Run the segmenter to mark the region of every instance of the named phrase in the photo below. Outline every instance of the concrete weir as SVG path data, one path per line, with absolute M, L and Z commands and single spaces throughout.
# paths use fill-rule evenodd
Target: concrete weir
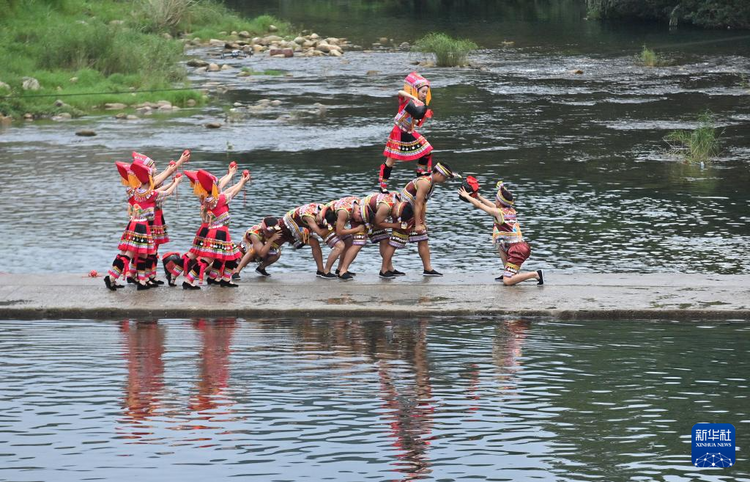
M 239 288 L 204 287 L 201 291 L 186 291 L 179 287 L 163 287 L 139 292 L 132 285 L 114 292 L 107 290 L 102 279 L 71 274 L 51 275 L 0 275 L 0 319 L 19 319 L 155 317 L 159 318 L 240 316 L 245 317 L 389 317 L 412 318 L 422 316 L 541 316 L 577 320 L 610 319 L 738 320 L 750 321 L 750 275 L 612 274 L 548 273 L 545 286 L 537 286 L 533 280 L 513 287 L 502 286 L 488 273 L 466 274 L 447 274 L 441 278 L 427 278 L 414 274 L 392 280 L 381 280 L 376 275 L 360 274 L 354 281 L 322 280 L 309 273 L 275 273 L 269 278 L 258 277 L 252 271 L 243 275 Z

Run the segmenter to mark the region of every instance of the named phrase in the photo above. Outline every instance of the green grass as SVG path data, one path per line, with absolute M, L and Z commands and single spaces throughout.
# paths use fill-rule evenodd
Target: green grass
M 670 146 L 673 153 L 680 156 L 688 162 L 707 162 L 718 155 L 720 151 L 720 146 L 719 137 L 716 132 L 712 114 L 707 111 L 699 116 L 699 126 L 692 131 L 674 131 L 668 134 L 664 139 Z
M 167 100 L 180 107 L 190 98 L 201 104 L 205 99 L 199 92 L 187 90 L 168 91 L 173 88 L 183 89 L 186 85 L 186 72 L 179 62 L 183 57 L 183 43 L 163 34 L 176 35 L 186 33 L 203 38 L 218 37 L 220 31 L 246 30 L 254 35 L 267 34 L 269 25 L 277 25 L 280 35 L 287 34 L 291 26 L 267 15 L 248 21 L 232 13 L 224 5 L 210 0 L 0 0 L 0 81 L 10 85 L 12 91 L 0 90 L 0 114 L 18 117 L 26 113 L 42 116 L 53 115 L 64 109 L 74 115 L 94 110 L 109 102 L 132 104 L 148 101 Z M 25 91 L 21 88 L 24 76 L 38 79 L 42 88 L 37 91 Z M 56 98 L 62 100 L 71 107 L 54 107 Z M 133 92 L 145 90 L 165 90 L 161 92 Z M 70 82 L 72 77 L 78 77 L 78 82 Z
M 669 65 L 669 62 L 664 58 L 653 50 L 649 49 L 645 44 L 640 54 L 636 58 L 636 62 L 642 65 L 649 67 L 656 67 Z
M 451 67 L 468 65 L 467 57 L 469 53 L 478 48 L 477 44 L 469 40 L 463 39 L 455 39 L 443 33 L 431 33 L 416 41 L 412 49 L 424 53 L 432 53 L 435 57 L 436 65 L 442 67 Z
M 257 75 L 278 76 L 285 75 L 284 71 L 272 69 L 268 69 L 261 71 L 257 71 L 252 69 L 248 67 L 244 67 L 240 70 L 247 75 Z

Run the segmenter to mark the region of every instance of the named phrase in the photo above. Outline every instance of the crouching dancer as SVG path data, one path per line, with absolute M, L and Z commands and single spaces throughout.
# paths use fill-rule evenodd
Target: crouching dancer
M 245 252 L 239 264 L 237 271 L 239 273 L 249 262 L 259 262 L 256 272 L 264 276 L 270 276 L 265 268 L 278 261 L 281 255 L 282 234 L 277 218 L 268 216 L 264 218 L 260 224 L 253 226 L 246 231 L 243 240 L 243 244 L 245 247 Z
M 503 282 L 507 287 L 530 279 L 538 279 L 538 285 L 544 284 L 543 270 L 538 270 L 534 272 L 520 272 L 520 267 L 531 254 L 531 250 L 528 244 L 523 239 L 514 204 L 514 199 L 512 194 L 500 180 L 497 184 L 497 192 L 495 202 L 491 202 L 477 193 L 476 199 L 463 187 L 459 188 L 459 196 L 473 205 L 491 215 L 494 219 L 493 240 L 504 266 L 504 271 L 503 275 L 495 279 Z

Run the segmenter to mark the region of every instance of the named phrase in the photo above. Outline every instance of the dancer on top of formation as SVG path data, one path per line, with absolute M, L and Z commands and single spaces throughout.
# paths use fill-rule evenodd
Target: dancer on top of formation
M 530 255 L 531 250 L 528 244 L 524 241 L 514 206 L 515 202 L 512 194 L 505 186 L 503 182 L 499 181 L 496 186 L 497 191 L 495 202 L 490 201 L 477 193 L 477 198 L 472 197 L 464 187 L 459 188 L 459 196 L 463 199 L 492 216 L 494 220 L 493 233 L 492 237 L 504 266 L 504 274 L 494 280 L 501 281 L 507 286 L 513 285 L 529 279 L 538 279 L 538 285 L 544 285 L 543 269 L 532 272 L 520 272 L 521 266 Z
M 391 132 L 383 153 L 386 159 L 379 169 L 379 183 L 381 192 L 387 192 L 387 184 L 393 167 L 396 161 L 407 161 L 418 160 L 417 175 L 428 175 L 432 169 L 432 153 L 433 148 L 425 138 L 414 129 L 417 127 L 421 127 L 425 119 L 432 117 L 432 110 L 427 107 L 431 99 L 430 82 L 414 71 L 405 78 L 404 89 L 398 92 L 399 109 L 394 121 L 395 125 Z

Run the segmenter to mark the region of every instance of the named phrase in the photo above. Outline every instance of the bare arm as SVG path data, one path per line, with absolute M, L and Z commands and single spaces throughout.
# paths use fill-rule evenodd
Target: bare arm
M 219 180 L 218 185 L 219 191 L 223 191 L 227 184 L 231 181 L 235 174 L 237 170 L 237 166 L 230 166 L 228 170 L 228 173 Z
M 485 199 L 481 200 L 481 201 L 470 196 L 466 190 L 462 186 L 459 190 L 459 194 L 461 198 L 466 200 L 472 204 L 475 207 L 486 212 L 502 222 L 503 216 L 501 210 L 493 205 L 489 206 L 487 204 L 487 200 Z
M 415 197 L 414 210 L 415 227 L 416 231 L 423 231 L 425 228 L 425 215 L 426 195 L 428 191 L 425 183 L 417 182 L 417 192 Z
M 377 211 L 373 222 L 373 226 L 380 229 L 388 228 L 397 229 L 401 227 L 400 223 L 391 223 L 386 221 L 387 218 L 390 211 L 385 205 L 380 205 Z
M 415 101 L 419 101 L 420 100 L 416 97 L 406 92 L 407 91 L 400 90 L 398 93 L 399 96 L 406 98 L 411 99 Z
M 249 173 L 247 176 L 243 176 L 239 182 L 233 186 L 232 186 L 224 191 L 225 195 L 231 197 L 229 198 L 234 198 L 235 196 L 244 186 L 250 179 Z
M 181 168 L 182 164 L 188 161 L 190 157 L 190 152 L 187 150 L 183 152 L 180 158 L 175 164 L 171 165 L 166 169 L 157 175 L 153 178 L 155 186 L 162 183 L 176 171 Z
M 183 178 L 179 177 L 165 189 L 159 191 L 164 194 L 163 195 L 167 196 L 171 195 L 180 183 L 182 179 Z
M 337 220 L 335 228 L 337 236 L 346 236 L 346 235 L 359 233 L 365 229 L 364 225 L 355 228 L 345 229 L 345 226 L 348 219 L 347 212 L 339 211 L 337 215 Z
M 257 236 L 251 234 L 252 245 L 253 243 L 253 248 L 257 256 L 263 258 L 267 256 L 273 245 L 273 243 L 281 237 L 281 233 L 277 231 L 269 238 L 268 238 L 265 244 L 260 241 Z
M 312 231 L 323 239 L 327 236 L 328 230 L 320 227 L 315 220 L 315 218 L 311 216 L 302 216 L 302 220 L 306 227 L 307 227 Z
M 483 197 L 481 194 L 477 193 L 478 199 L 486 205 L 491 207 L 495 207 L 495 206 L 493 202 Z

